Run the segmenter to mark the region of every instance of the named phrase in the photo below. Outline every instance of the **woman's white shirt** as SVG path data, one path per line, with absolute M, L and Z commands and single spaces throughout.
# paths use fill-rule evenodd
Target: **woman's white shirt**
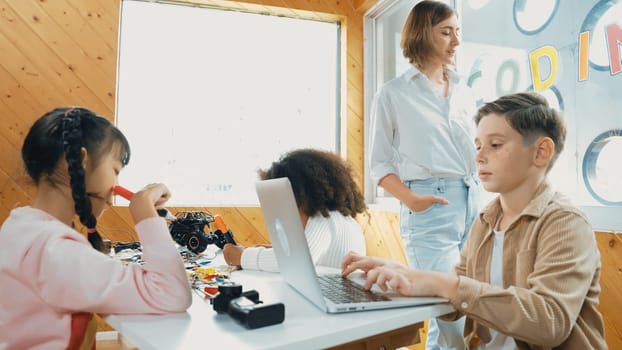
M 371 176 L 376 182 L 392 172 L 403 180 L 419 180 L 434 177 L 462 177 L 475 171 L 474 123 L 473 118 L 476 112 L 476 104 L 472 92 L 456 72 L 448 68 L 449 93 L 447 97 L 441 95 L 423 73 L 413 66 L 403 74 L 386 83 L 376 96 L 372 110 L 372 131 L 370 165 L 371 169 Z

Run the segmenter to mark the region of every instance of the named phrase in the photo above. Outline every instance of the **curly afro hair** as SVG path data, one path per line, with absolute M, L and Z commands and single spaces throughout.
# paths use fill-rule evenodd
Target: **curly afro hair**
M 257 171 L 262 180 L 286 177 L 290 180 L 298 208 L 305 214 L 310 217 L 320 213 L 325 217 L 329 217 L 329 211 L 338 211 L 345 216 L 355 217 L 359 213 L 365 212 L 367 208 L 363 197 L 354 179 L 352 167 L 336 153 L 314 149 L 298 149 L 285 154 L 277 161 L 273 162 L 269 169 Z

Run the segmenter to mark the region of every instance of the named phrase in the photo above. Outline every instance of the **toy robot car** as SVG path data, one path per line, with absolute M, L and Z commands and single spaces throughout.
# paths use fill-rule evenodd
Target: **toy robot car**
M 207 213 L 199 211 L 180 211 L 175 214 L 176 219 L 171 221 L 168 227 L 173 240 L 181 246 L 186 246 L 188 250 L 196 254 L 203 252 L 209 244 L 215 244 L 222 249 L 226 243 L 236 244 L 234 240 L 232 232 L 228 230 L 222 219 L 219 215 L 211 215 Z M 210 223 L 214 222 L 217 228 L 213 233 L 211 230 Z M 207 234 L 205 230 L 206 225 L 208 229 Z

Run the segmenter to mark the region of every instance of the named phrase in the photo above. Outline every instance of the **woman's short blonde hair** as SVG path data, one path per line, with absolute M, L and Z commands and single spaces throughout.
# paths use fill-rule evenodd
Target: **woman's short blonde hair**
M 434 50 L 434 43 L 432 29 L 434 26 L 456 14 L 452 8 L 443 2 L 431 0 L 423 0 L 415 5 L 410 12 L 402 30 L 400 46 L 402 49 L 404 57 L 408 59 L 411 64 L 422 65 L 429 57 Z

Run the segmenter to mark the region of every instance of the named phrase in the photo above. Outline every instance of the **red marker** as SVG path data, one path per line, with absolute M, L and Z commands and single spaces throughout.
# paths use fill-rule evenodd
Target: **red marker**
M 132 199 L 134 193 L 128 189 L 122 186 L 118 185 L 116 185 L 113 189 L 113 193 L 122 197 L 129 201 Z M 160 208 L 162 209 L 157 209 L 158 215 L 172 221 L 176 220 L 177 218 L 165 208 Z
M 132 198 L 134 193 L 131 191 L 119 185 L 115 185 L 113 189 L 113 193 L 116 195 L 118 195 L 128 200 L 129 202 Z

